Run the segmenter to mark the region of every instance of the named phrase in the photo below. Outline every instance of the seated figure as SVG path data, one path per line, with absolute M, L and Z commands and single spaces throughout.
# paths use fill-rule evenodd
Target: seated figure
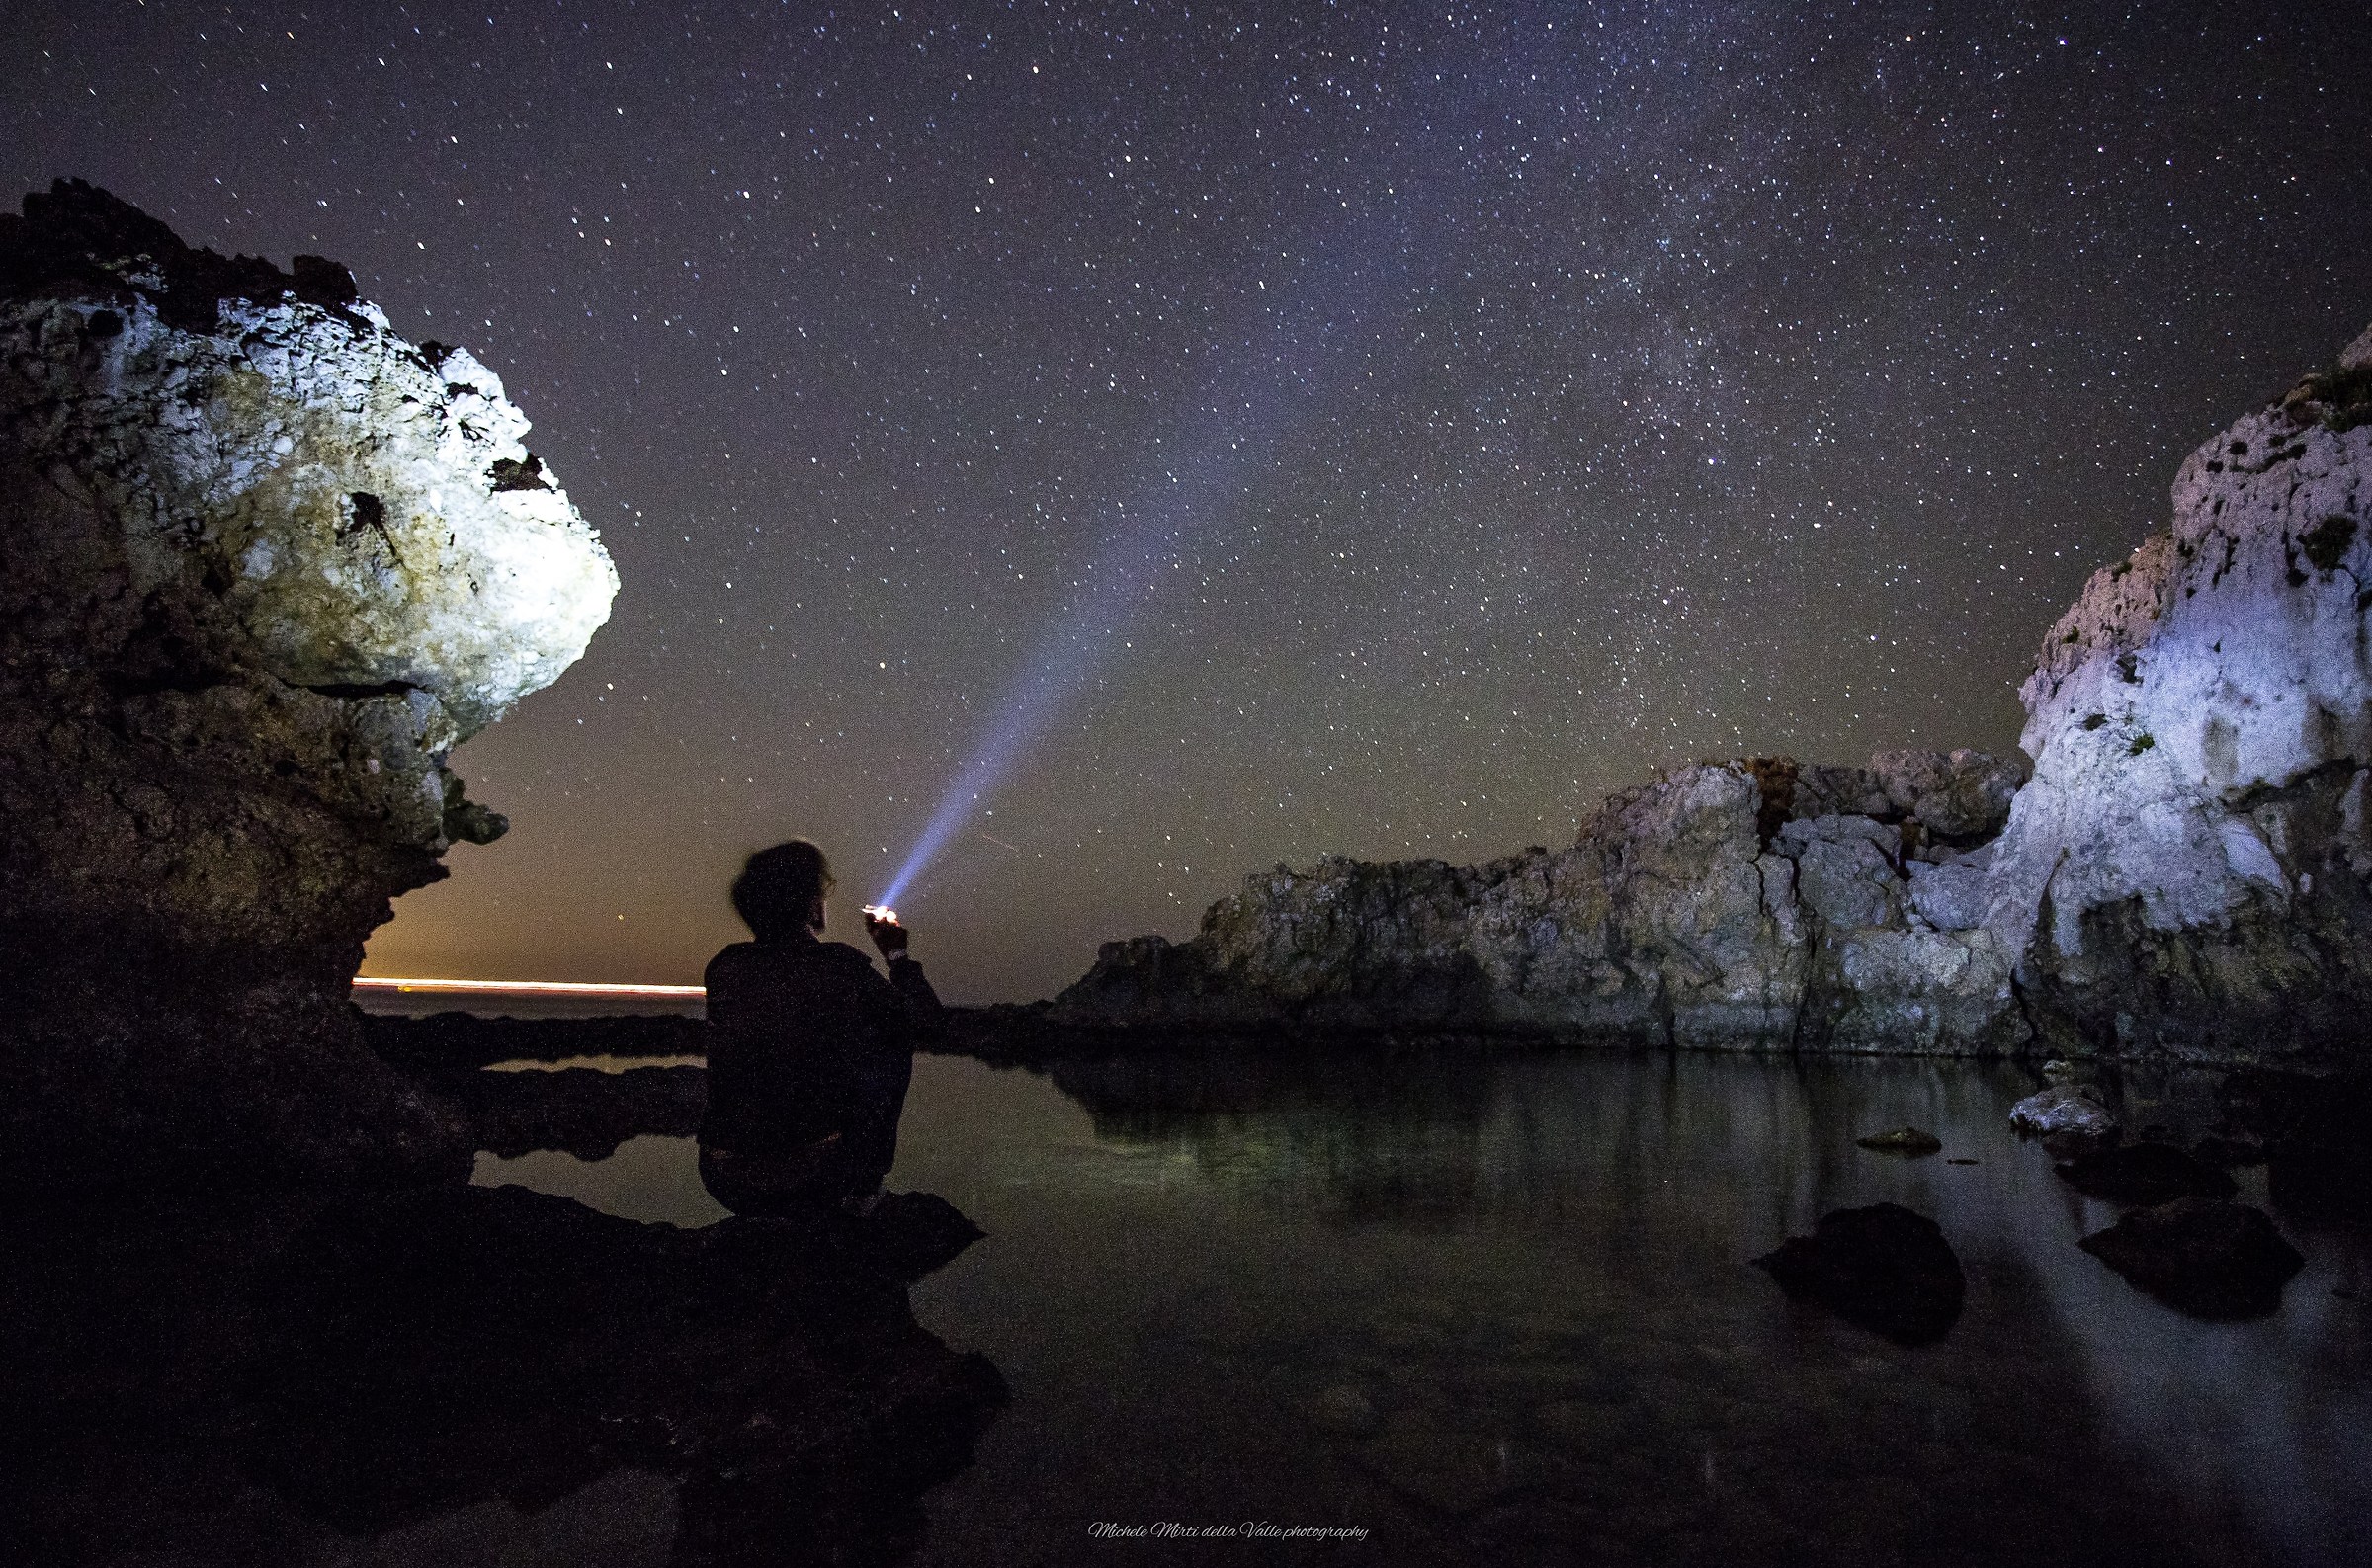
M 726 947 L 707 965 L 709 1106 L 700 1135 L 702 1179 L 720 1203 L 739 1214 L 869 1213 L 894 1159 L 897 1127 L 917 1040 L 938 1031 L 941 1003 L 907 948 L 908 934 L 893 918 L 867 917 L 868 931 L 890 969 L 887 981 L 858 949 L 820 940 L 831 876 L 823 852 L 803 839 L 752 854 L 732 889 L 733 904 L 756 940 Z

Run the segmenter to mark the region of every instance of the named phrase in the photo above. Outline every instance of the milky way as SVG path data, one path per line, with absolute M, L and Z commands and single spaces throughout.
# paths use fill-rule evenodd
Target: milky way
M 2086 573 L 2158 526 L 2180 454 L 2372 322 L 2372 24 L 2352 5 L 1493 7 L 1118 5 L 257 7 L 0 5 L 8 167 L 20 190 L 82 174 L 219 249 L 335 255 L 409 335 L 468 344 L 539 424 L 532 440 L 615 552 L 626 587 L 585 662 L 456 758 L 515 830 L 404 903 L 372 949 L 378 972 L 684 981 L 734 929 L 721 889 L 740 854 L 793 831 L 818 838 L 841 867 L 845 930 L 1003 731 L 1021 736 L 901 904 L 946 990 L 974 998 L 1040 995 L 1083 969 L 1097 940 L 1190 924 L 1245 871 L 1325 852 L 1469 860 L 1566 839 L 1604 793 L 1675 761 L 1772 751 L 1846 761 L 1887 745 L 2012 745 L 2035 641 Z

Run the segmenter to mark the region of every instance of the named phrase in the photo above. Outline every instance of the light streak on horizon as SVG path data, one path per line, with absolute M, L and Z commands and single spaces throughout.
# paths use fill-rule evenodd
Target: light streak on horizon
M 705 998 L 704 986 L 591 982 L 473 980 L 413 977 L 357 977 L 352 982 L 353 989 L 378 991 L 538 994 L 548 995 Z

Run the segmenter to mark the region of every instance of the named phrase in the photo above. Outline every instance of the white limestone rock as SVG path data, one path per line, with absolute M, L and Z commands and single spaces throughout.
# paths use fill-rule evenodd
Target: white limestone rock
M 2372 758 L 2372 366 L 2359 339 L 2352 365 L 2303 382 L 2280 402 L 2244 418 L 2190 454 L 2174 481 L 2174 525 L 2098 574 L 2047 636 L 2038 668 L 2020 691 L 2030 715 L 2020 744 L 2035 760 L 2035 779 L 2018 794 L 1991 871 L 1986 924 L 2019 954 L 2021 982 L 2054 1022 L 2062 1049 L 2266 1057 L 2357 1034 L 2372 985 L 2362 953 L 2371 930 L 2361 880 L 2372 860 L 2363 831 L 2361 771 Z
M 2339 361 L 2193 453 L 2174 482 L 2174 526 L 2095 577 L 2051 631 L 2024 697 L 2026 761 L 1972 752 L 1890 752 L 1857 769 L 1764 759 L 1688 768 L 1609 801 L 1573 846 L 1476 867 L 1335 864 L 1259 882 L 1214 909 L 1200 938 L 1151 956 L 1119 946 L 1056 1005 L 1057 1017 L 1121 1023 L 1187 973 L 1203 1016 L 1294 1023 L 1322 995 L 1327 1020 L 1530 1028 L 1687 1044 L 1985 1052 L 2042 1045 L 2070 1056 L 2143 1053 L 2221 1062 L 2328 1064 L 2372 1050 L 2372 330 Z
M 441 710 L 425 719 L 441 750 L 472 734 L 574 662 L 603 621 L 619 583 L 597 536 L 523 441 L 530 422 L 504 395 L 499 379 L 465 349 L 420 349 L 394 334 L 373 305 L 330 310 L 292 298 L 225 301 L 216 331 L 199 334 L 165 324 L 154 301 L 138 294 L 121 303 L 37 298 L 9 303 L 0 330 L 8 347 L 7 414 L 21 461 L 52 473 L 70 469 L 78 506 L 105 516 L 131 594 L 178 590 L 193 577 L 220 576 L 219 611 L 241 626 L 259 666 L 293 687 L 398 687 L 427 694 Z M 91 330 L 103 313 L 122 323 L 112 332 Z
M 1971 1051 L 2008 1048 L 2022 1037 L 2009 984 L 2009 956 L 1986 931 L 1941 933 L 1910 919 L 1899 857 L 1920 800 L 1915 794 L 1893 822 L 1826 809 L 1841 801 L 1892 812 L 1884 785 L 1870 769 L 1802 770 L 1782 758 L 1689 766 L 1607 801 L 1567 849 L 1534 849 L 1482 867 L 1452 867 L 1438 861 L 1369 865 L 1334 856 L 1304 871 L 1280 867 L 1211 907 L 1198 937 L 1179 945 L 1152 938 L 1105 945 L 1092 971 L 1054 1003 L 1056 1023 L 1126 1027 L 1514 1031 L 1603 1041 L 1736 1048 Z M 1993 760 L 1964 761 L 1956 778 L 1999 773 Z M 1790 821 L 1797 800 L 1822 814 Z
M 0 849 L 0 1182 L 127 1172 L 139 1158 L 331 1181 L 467 1158 L 462 1130 L 363 1049 L 345 990 L 394 894 L 438 878 L 450 841 L 495 837 L 502 819 L 466 798 L 446 754 L 574 662 L 606 618 L 618 578 L 597 537 L 522 441 L 528 422 L 467 352 L 405 342 L 335 264 L 300 256 L 292 270 L 190 248 L 154 219 L 92 187 L 62 181 L 0 221 L 0 808 L 11 829 Z

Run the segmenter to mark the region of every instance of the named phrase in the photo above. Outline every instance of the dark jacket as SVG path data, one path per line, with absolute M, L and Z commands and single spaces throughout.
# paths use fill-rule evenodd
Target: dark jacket
M 892 961 L 887 982 L 863 953 L 844 944 L 826 943 L 804 931 L 787 939 L 736 944 L 721 950 L 706 968 L 709 1045 L 709 1107 L 700 1137 L 704 1149 L 722 1149 L 764 1166 L 797 1159 L 831 1133 L 841 1134 L 832 1159 L 833 1184 L 869 1192 L 893 1163 L 897 1125 L 917 1040 L 938 1032 L 942 1007 L 917 961 Z

